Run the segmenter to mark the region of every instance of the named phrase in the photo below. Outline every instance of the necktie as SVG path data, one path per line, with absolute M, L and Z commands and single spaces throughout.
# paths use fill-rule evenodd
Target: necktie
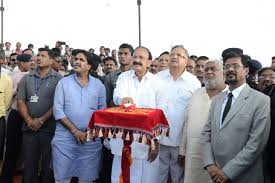
M 228 93 L 228 99 L 225 107 L 224 110 L 222 118 L 222 123 L 223 123 L 225 118 L 231 107 L 233 94 L 232 93 Z

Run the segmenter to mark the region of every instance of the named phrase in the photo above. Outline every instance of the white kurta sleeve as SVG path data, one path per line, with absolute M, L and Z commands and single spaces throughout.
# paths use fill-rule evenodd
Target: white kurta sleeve
M 127 87 L 128 87 L 126 83 L 127 83 L 126 80 L 128 78 L 123 77 L 123 74 L 121 74 L 118 78 L 117 82 L 116 83 L 116 88 L 114 89 L 113 100 L 116 105 L 122 104 L 121 103 L 121 99 L 125 97 L 127 97 Z

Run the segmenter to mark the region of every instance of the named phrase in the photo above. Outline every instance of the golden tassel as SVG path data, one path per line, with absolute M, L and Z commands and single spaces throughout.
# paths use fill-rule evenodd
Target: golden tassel
M 109 129 L 108 138 L 112 138 L 112 134 L 111 129 Z
M 129 141 L 130 140 L 130 136 L 129 131 L 126 136 L 125 140 Z
M 145 135 L 143 135 L 142 139 L 142 143 L 145 144 L 147 144 L 147 139 Z
M 100 129 L 99 134 L 98 136 L 101 137 L 103 137 L 102 129 Z

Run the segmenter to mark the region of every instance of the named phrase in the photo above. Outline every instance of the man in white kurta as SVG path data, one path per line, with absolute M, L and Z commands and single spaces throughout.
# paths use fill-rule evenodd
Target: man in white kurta
M 159 108 L 163 109 L 166 102 L 163 95 L 161 94 L 162 82 L 161 80 L 151 73 L 147 71 L 147 68 L 150 64 L 151 54 L 147 48 L 143 47 L 139 47 L 135 49 L 132 58 L 133 70 L 128 71 L 121 74 L 118 78 L 113 98 L 116 105 L 127 103 L 135 103 L 137 107 L 152 108 Z M 147 161 L 148 155 L 149 145 L 143 144 L 136 142 L 131 143 L 131 155 L 133 162 L 130 168 L 130 183 L 159 183 L 158 176 L 159 162 L 157 157 L 153 162 Z M 112 169 L 112 183 L 119 183 L 119 179 L 121 172 L 121 160 L 123 144 L 123 139 L 111 139 L 110 142 L 112 154 L 114 154 L 113 164 Z
M 169 65 L 169 69 L 160 72 L 156 75 L 163 80 L 166 86 L 165 95 L 168 97 L 167 110 L 164 111 L 169 123 L 170 129 L 169 137 L 162 137 L 160 140 L 160 148 L 159 152 L 160 166 L 160 173 L 159 171 L 160 182 L 167 182 L 169 173 L 170 172 L 172 183 L 176 183 L 183 182 L 183 167 L 179 166 L 177 161 L 178 157 L 179 147 L 182 135 L 182 131 L 184 123 L 184 114 L 194 91 L 199 88 L 201 85 L 197 77 L 186 71 L 186 65 L 188 61 L 188 52 L 182 45 L 178 45 L 173 47 L 170 53 Z
M 208 60 L 205 64 L 204 71 L 204 81 L 205 87 L 199 89 L 195 91 L 193 95 L 189 106 L 186 115 L 186 120 L 183 133 L 182 142 L 180 145 L 179 159 L 184 160 L 185 156 L 185 175 L 184 182 L 189 183 L 213 183 L 207 171 L 203 169 L 202 151 L 200 138 L 203 127 L 207 120 L 210 107 L 211 103 L 211 98 L 215 95 L 219 93 L 226 88 L 223 78 L 223 65 L 222 61 L 218 60 Z

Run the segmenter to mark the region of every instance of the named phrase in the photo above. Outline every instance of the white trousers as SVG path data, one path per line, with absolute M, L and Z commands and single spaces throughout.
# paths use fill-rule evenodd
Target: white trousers
M 159 157 L 156 158 L 152 163 L 148 161 L 147 160 L 148 156 L 148 152 L 149 146 L 141 143 L 133 142 L 131 145 L 132 164 L 130 168 L 130 182 L 133 183 L 159 183 Z M 119 178 L 121 174 L 121 154 L 123 145 L 123 141 L 120 139 L 111 139 L 110 142 L 111 150 L 114 155 L 113 163 L 112 168 L 112 172 L 111 179 L 112 183 L 119 183 Z

